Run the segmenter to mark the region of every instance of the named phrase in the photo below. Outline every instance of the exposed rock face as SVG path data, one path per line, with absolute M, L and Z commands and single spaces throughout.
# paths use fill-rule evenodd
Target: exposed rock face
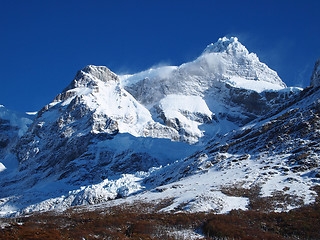
M 99 66 L 89 65 L 85 67 L 80 71 L 78 71 L 75 77 L 75 78 L 71 83 L 63 92 L 65 92 L 68 90 L 75 88 L 91 88 L 98 87 L 97 82 L 97 80 L 101 81 L 105 83 L 119 83 L 119 79 L 117 75 L 104 66 Z
M 320 86 L 320 59 L 318 59 L 315 64 L 313 72 L 311 78 L 311 86 L 317 87 Z

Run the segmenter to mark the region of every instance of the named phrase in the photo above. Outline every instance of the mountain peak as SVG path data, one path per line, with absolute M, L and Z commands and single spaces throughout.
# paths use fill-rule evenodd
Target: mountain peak
M 320 86 L 320 57 L 316 62 L 314 68 L 311 78 L 311 86 L 316 86 L 314 87 Z
M 79 76 L 80 78 L 84 75 L 82 74 L 85 73 L 89 74 L 94 77 L 104 82 L 114 81 L 117 82 L 119 81 L 118 76 L 109 69 L 107 67 L 103 66 L 87 65 L 89 66 L 84 67 L 80 72 L 80 76 L 78 75 L 79 73 L 76 75 L 76 80 Z
M 224 38 L 219 38 L 217 42 L 209 44 L 204 51 L 203 54 L 212 53 L 220 53 L 225 52 L 229 54 L 238 53 L 242 53 L 247 54 L 249 53 L 245 46 L 243 45 L 239 42 L 237 37 L 232 37 L 228 38 L 226 37 L 222 37 Z
M 120 82 L 119 77 L 105 66 L 101 66 L 89 65 L 85 67 L 82 70 L 78 71 L 74 79 L 71 83 L 63 92 L 64 92 L 71 89 L 81 87 L 87 87 L 91 88 L 97 86 L 97 81 L 101 81 L 106 83 L 110 82 L 111 83 L 116 83 Z

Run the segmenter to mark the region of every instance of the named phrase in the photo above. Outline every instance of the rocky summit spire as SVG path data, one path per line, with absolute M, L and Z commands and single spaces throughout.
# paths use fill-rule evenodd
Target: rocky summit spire
M 119 79 L 118 76 L 106 67 L 104 66 L 99 66 L 89 65 L 85 67 L 82 70 L 78 71 L 74 79 L 69 85 L 68 87 L 63 90 L 63 92 L 65 92 L 71 89 L 72 89 L 80 87 L 87 87 L 91 88 L 97 86 L 97 81 L 101 81 L 107 83 L 119 83 Z
M 237 37 L 232 37 L 228 38 L 226 37 L 222 37 L 224 38 L 219 38 L 219 39 L 216 43 L 212 43 L 206 47 L 206 48 L 203 53 L 204 54 L 209 53 L 213 53 L 213 52 L 217 53 L 221 52 L 225 52 L 229 54 L 240 53 L 249 54 L 249 53 L 245 46 L 243 45 L 239 42 Z
M 85 67 L 79 72 L 81 72 L 86 73 L 91 75 L 96 78 L 104 82 L 114 81 L 117 82 L 119 81 L 118 76 L 107 68 L 108 67 L 103 66 L 99 66 L 89 65 Z M 77 76 L 76 77 L 77 79 Z
M 318 87 L 316 86 L 320 86 L 320 57 L 316 62 L 314 68 L 311 78 L 311 86 Z

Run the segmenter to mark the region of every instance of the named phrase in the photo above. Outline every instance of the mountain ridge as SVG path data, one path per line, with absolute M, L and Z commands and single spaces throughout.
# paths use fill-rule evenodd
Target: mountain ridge
M 69 85 L 38 113 L 36 117 L 28 122 L 28 127 L 20 137 L 16 132 L 17 140 L 10 147 L 6 162 L 0 159 L 1 163 L 17 162 L 17 167 L 5 170 L 5 164 L 1 165 L 0 185 L 3 190 L 0 194 L 0 213 L 5 216 L 24 214 L 36 211 L 65 210 L 72 206 L 104 203 L 115 198 L 114 203 L 134 200 L 159 201 L 165 198 L 175 199 L 162 211 L 216 211 L 222 213 L 235 209 L 247 209 L 251 201 L 245 196 L 233 196 L 226 194 L 226 188 L 237 186 L 248 190 L 258 187 L 262 197 L 270 197 L 277 190 L 277 186 L 287 187 L 283 194 L 299 200 L 291 202 L 283 201 L 275 202 L 273 209 L 279 211 L 286 210 L 313 202 L 316 194 L 311 188 L 318 184 L 318 150 L 311 148 L 318 145 L 318 103 L 319 89 L 315 86 L 304 90 L 287 87 L 277 74 L 244 47 L 236 38 L 220 38 L 217 43 L 209 45 L 200 56 L 193 61 L 179 66 L 166 66 L 131 75 L 117 75 L 106 67 L 89 65 L 79 71 Z M 300 193 L 295 187 L 296 179 L 299 183 Z M 291 146 L 305 146 L 300 151 Z M 276 144 L 283 146 L 278 150 Z

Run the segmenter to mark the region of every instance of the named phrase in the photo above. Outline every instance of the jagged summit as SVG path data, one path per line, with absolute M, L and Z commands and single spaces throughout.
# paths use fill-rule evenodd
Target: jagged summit
M 228 38 L 224 37 L 219 39 L 216 43 L 209 45 L 203 53 L 193 61 L 185 63 L 179 66 L 167 66 L 131 75 L 120 76 L 121 82 L 125 89 L 129 92 L 140 102 L 149 106 L 153 106 L 164 97 L 173 94 L 178 94 L 198 96 L 209 94 L 215 95 L 214 91 L 222 88 L 225 84 L 235 88 L 247 90 L 252 90 L 260 93 L 264 91 L 275 91 L 286 88 L 286 84 L 282 81 L 276 72 L 260 61 L 256 54 L 250 52 L 240 43 L 236 37 Z
M 203 54 L 210 53 L 218 53 L 225 52 L 229 54 L 236 53 L 249 54 L 249 52 L 244 45 L 243 45 L 239 42 L 237 37 L 232 37 L 228 38 L 226 37 L 222 37 L 224 38 L 219 38 L 217 42 L 209 44 L 204 51 Z
M 314 68 L 311 78 L 311 86 L 318 87 L 316 86 L 320 86 L 320 57 L 316 62 Z
M 89 66 L 84 67 L 80 72 L 89 74 L 98 79 L 104 82 L 106 82 L 113 81 L 118 82 L 119 80 L 118 76 L 109 69 L 107 67 L 103 66 L 87 65 Z M 77 80 L 78 76 L 78 74 L 76 77 Z
M 105 83 L 119 83 L 119 79 L 117 75 L 107 68 L 108 67 L 102 66 L 89 65 L 85 67 L 82 70 L 78 71 L 74 79 L 71 83 L 63 92 L 67 92 L 66 91 L 74 88 L 85 87 L 92 88 L 97 86 L 98 85 L 97 81 L 101 81 Z

